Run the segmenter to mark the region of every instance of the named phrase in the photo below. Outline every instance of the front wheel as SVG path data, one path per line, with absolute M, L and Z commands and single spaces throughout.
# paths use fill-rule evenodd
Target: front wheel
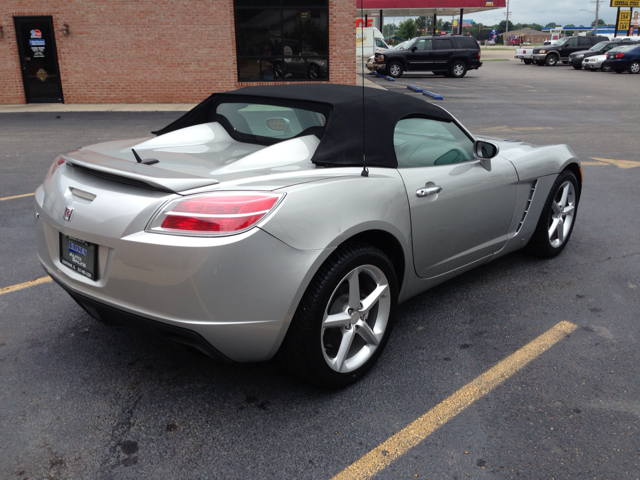
M 388 341 L 397 302 L 398 289 L 395 271 L 392 263 L 382 251 L 367 244 L 355 243 L 338 250 L 330 257 L 315 275 L 301 301 L 284 340 L 280 356 L 286 367 L 306 380 L 325 388 L 338 388 L 346 386 L 358 380 L 374 365 Z
M 579 199 L 579 186 L 575 176 L 570 170 L 565 170 L 558 177 L 554 183 L 544 206 L 535 231 L 527 246 L 528 252 L 543 258 L 551 258 L 559 254 L 565 247 L 571 235 L 575 221 Z
M 602 66 L 602 68 L 601 68 L 603 72 L 611 72 L 612 68 L 609 66 Z
M 402 65 L 398 62 L 392 62 L 388 65 L 387 70 L 387 74 L 393 78 L 398 78 L 402 75 L 403 71 L 403 69 Z
M 548 55 L 545 60 L 545 64 L 548 66 L 556 66 L 558 62 L 558 57 L 555 55 Z
M 465 63 L 461 61 L 455 61 L 451 66 L 449 72 L 452 77 L 457 78 L 461 78 L 465 76 L 467 71 L 467 68 Z
M 316 64 L 312 63 L 309 65 L 308 72 L 308 77 L 313 80 L 316 80 L 320 78 L 321 74 L 320 67 Z
M 633 74 L 637 74 L 640 73 L 640 63 L 638 62 L 632 62 L 629 67 L 629 73 Z

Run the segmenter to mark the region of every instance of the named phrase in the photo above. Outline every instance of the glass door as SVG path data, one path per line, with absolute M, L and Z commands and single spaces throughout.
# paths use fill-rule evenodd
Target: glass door
M 63 98 L 53 26 L 53 20 L 51 16 L 34 16 L 30 17 L 14 17 L 17 41 L 26 99 L 27 103 L 63 103 Z

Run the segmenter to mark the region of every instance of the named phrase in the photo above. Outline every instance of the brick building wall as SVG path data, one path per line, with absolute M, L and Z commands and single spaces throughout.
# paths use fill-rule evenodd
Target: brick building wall
M 0 40 L 0 104 L 20 104 L 26 102 L 21 74 L 13 16 L 52 16 L 65 103 L 198 103 L 215 91 L 225 91 L 258 83 L 241 83 L 237 81 L 233 0 L 185 0 L 178 2 L 159 0 L 103 0 L 99 3 L 80 0 L 1 0 L 0 5 L 0 24 L 3 28 L 4 38 Z M 329 59 L 330 83 L 355 84 L 355 60 L 354 19 L 356 15 L 355 0 L 329 0 L 329 7 Z M 63 37 L 61 28 L 66 21 L 71 34 Z

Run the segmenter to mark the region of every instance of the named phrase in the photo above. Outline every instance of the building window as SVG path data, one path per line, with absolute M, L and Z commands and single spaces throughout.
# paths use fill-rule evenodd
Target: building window
M 235 0 L 235 22 L 238 74 L 238 80 L 242 82 L 261 81 L 280 81 L 329 80 L 328 61 L 329 45 L 328 0 Z

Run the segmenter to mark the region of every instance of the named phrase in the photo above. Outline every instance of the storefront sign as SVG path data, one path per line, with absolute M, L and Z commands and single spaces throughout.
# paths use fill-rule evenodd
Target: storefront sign
M 373 19 L 367 19 L 365 24 L 365 20 L 361 18 L 357 18 L 356 21 L 356 28 L 367 27 L 372 27 L 373 25 Z
M 613 7 L 640 7 L 640 0 L 611 0 L 611 2 L 610 6 Z

